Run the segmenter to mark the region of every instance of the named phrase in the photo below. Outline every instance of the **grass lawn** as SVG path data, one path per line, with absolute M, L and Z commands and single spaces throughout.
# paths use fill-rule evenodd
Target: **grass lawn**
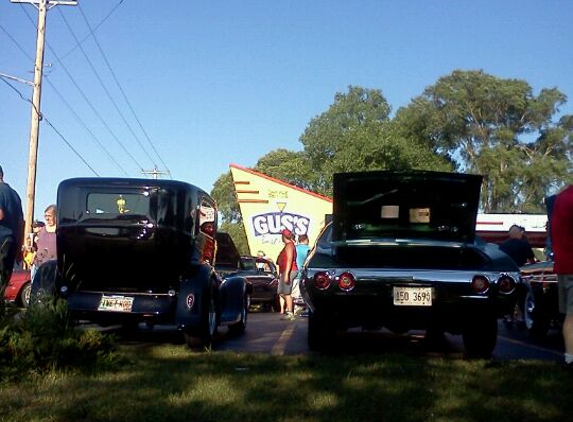
M 277 356 L 228 352 L 192 352 L 182 345 L 169 344 L 146 347 L 127 347 L 121 351 L 126 357 L 124 364 L 95 374 L 51 372 L 47 375 L 34 375 L 16 383 L 0 381 L 0 421 L 7 421 L 230 421 L 285 422 L 394 421 L 552 421 L 573 422 L 573 378 L 562 372 L 555 363 L 536 361 L 495 362 L 413 357 L 394 354 L 346 356 Z

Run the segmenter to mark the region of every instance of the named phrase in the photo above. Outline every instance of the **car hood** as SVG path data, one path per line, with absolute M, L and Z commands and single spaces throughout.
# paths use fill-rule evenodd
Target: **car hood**
M 399 172 L 375 171 L 373 172 L 345 173 L 334 174 L 333 195 L 333 231 L 332 238 L 333 242 L 364 241 L 378 241 L 382 239 L 430 240 L 454 242 L 473 243 L 475 236 L 475 230 L 482 176 L 454 173 L 419 171 Z

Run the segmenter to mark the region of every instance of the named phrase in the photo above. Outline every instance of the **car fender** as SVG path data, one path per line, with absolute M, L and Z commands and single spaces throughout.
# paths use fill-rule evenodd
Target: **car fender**
M 248 283 L 245 277 L 239 276 L 233 276 L 223 279 L 220 288 L 221 324 L 232 324 L 237 322 L 241 319 L 241 314 L 245 305 L 244 298 L 248 291 Z
M 182 329 L 192 329 L 200 326 L 204 303 L 203 302 L 204 295 L 207 290 L 214 281 L 215 274 L 212 267 L 208 265 L 196 265 L 186 272 L 181 278 L 178 295 L 175 319 L 176 324 Z
M 32 281 L 32 287 L 30 301 L 30 305 L 40 303 L 49 298 L 56 298 L 60 296 L 59 291 L 61 279 L 58 268 L 57 260 L 51 260 L 42 264 L 36 271 Z

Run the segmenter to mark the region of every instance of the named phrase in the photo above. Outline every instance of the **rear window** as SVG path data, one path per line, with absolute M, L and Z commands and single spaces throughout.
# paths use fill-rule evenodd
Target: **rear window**
M 86 213 L 90 219 L 96 218 L 105 219 L 114 218 L 121 215 L 129 215 L 148 216 L 150 209 L 150 195 L 147 191 L 139 193 L 91 193 L 87 195 L 86 202 Z

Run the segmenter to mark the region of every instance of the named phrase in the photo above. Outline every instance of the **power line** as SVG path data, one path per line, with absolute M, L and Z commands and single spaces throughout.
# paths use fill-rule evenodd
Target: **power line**
M 72 114 L 75 118 L 84 128 L 92 138 L 102 150 L 116 165 L 121 172 L 126 176 L 128 176 L 128 174 L 125 170 L 120 164 L 111 154 L 105 147 L 102 143 L 92 132 L 66 100 L 64 97 L 51 81 L 49 79 L 45 79 L 53 90 L 58 95 L 60 99 Z M 32 61 L 34 60 L 27 52 L 9 32 L 0 24 L 0 27 L 12 41 L 29 60 Z M 21 94 L 17 91 L 22 98 L 22 99 L 26 100 Z M 79 158 L 83 161 L 83 157 Z
M 125 124 L 151 162 L 154 163 L 154 161 L 148 153 L 126 119 L 109 91 L 105 85 L 100 75 L 82 46 L 79 45 L 79 41 L 75 33 L 71 27 L 68 21 L 60 10 L 58 10 L 62 19 L 68 28 L 74 39 L 78 43 L 78 47 L 91 68 L 103 89 L 109 99 Z
M 4 30 L 3 31 L 13 42 L 27 58 L 33 62 L 34 61 L 33 57 L 28 54 L 25 50 L 9 32 L 0 24 L 0 29 Z
M 142 172 L 143 168 L 139 162 L 135 158 L 127 149 L 112 130 L 107 123 L 96 109 L 87 96 L 78 84 L 63 62 L 59 58 L 55 51 L 47 41 L 46 43 L 48 47 L 64 71 L 71 80 L 73 84 L 97 117 L 101 120 L 100 121 L 117 143 L 132 160 Z M 36 26 L 32 19 L 28 13 L 25 9 L 23 9 L 31 23 Z
M 159 154 L 152 141 L 148 135 L 136 113 L 132 105 L 124 91 L 103 50 L 95 33 L 92 29 L 86 16 L 82 9 L 81 5 L 78 5 L 79 9 L 90 32 L 116 84 L 133 116 L 137 122 L 142 132 L 156 155 L 170 176 L 170 172 L 167 166 Z
M 113 156 L 107 149 L 103 144 L 88 127 L 81 118 L 78 114 L 71 106 L 50 80 L 46 78 L 46 81 L 58 96 L 79 123 L 81 124 L 91 137 L 108 157 L 115 163 L 118 168 L 125 176 L 129 176 L 125 169 L 121 165 Z
M 40 120 L 45 121 L 60 137 L 66 144 L 78 157 L 95 175 L 99 177 L 99 175 L 89 164 L 82 156 L 61 133 L 61 132 L 57 130 L 55 126 L 47 119 L 45 115 L 41 114 L 32 101 L 24 97 L 22 93 L 8 82 L 4 77 L 0 75 L 0 79 L 5 83 L 19 95 L 22 100 L 29 102 L 40 116 Z
M 88 127 L 64 97 L 60 91 L 56 87 L 49 79 L 45 79 L 67 108 L 74 117 L 86 131 L 100 148 L 125 176 L 129 176 L 125 170 L 101 142 Z M 8 31 L 0 24 L 0 27 L 18 48 L 30 61 L 35 61 L 28 53 Z M 80 155 L 71 146 L 70 148 L 78 155 Z M 80 159 L 85 162 L 84 158 L 80 156 Z M 17 91 L 23 99 L 22 95 Z
M 73 52 L 82 44 L 93 34 L 95 34 L 95 32 L 116 10 L 122 4 L 124 0 L 120 0 L 118 4 L 114 7 L 111 10 L 92 30 L 90 27 L 90 32 L 85 36 L 70 50 L 62 56 L 62 61 L 66 58 Z

